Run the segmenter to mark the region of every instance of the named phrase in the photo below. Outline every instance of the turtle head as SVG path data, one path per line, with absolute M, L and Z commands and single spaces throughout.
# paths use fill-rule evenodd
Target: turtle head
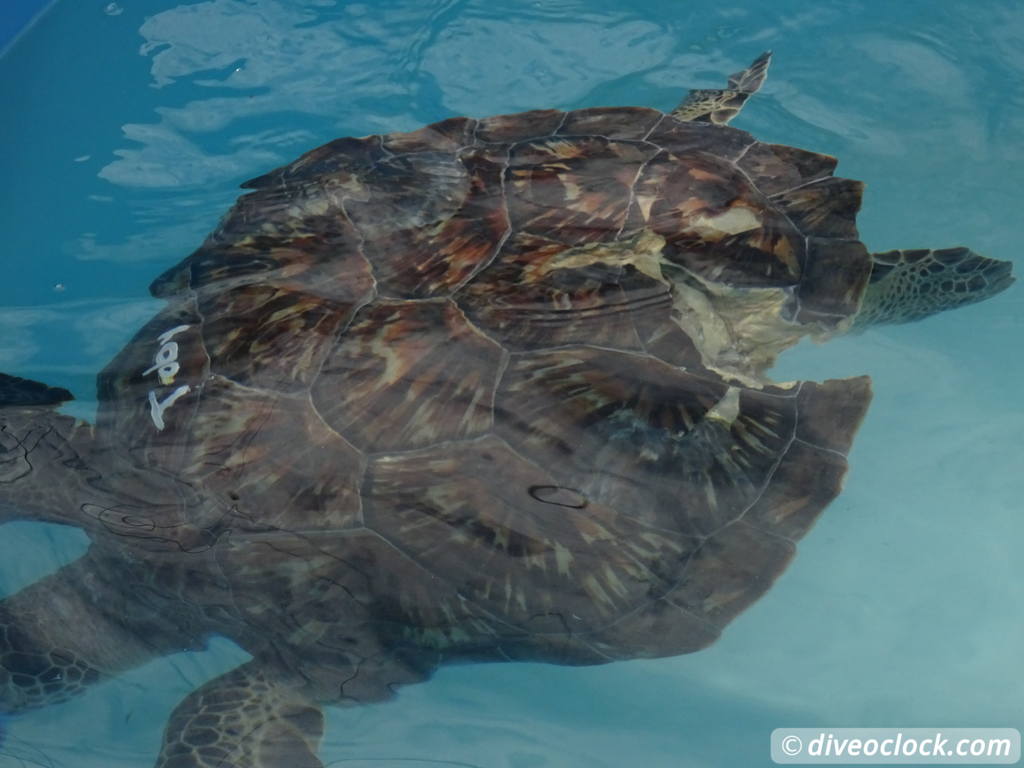
M 960 247 L 937 250 L 899 250 L 872 254 L 872 270 L 860 309 L 854 319 L 852 330 L 856 331 L 872 325 L 910 322 L 950 309 L 985 300 L 1007 289 L 1015 280 L 1012 274 L 1012 263 L 982 256 L 966 248 Z
M 64 523 L 73 523 L 69 516 L 74 510 L 70 501 L 88 469 L 80 456 L 82 449 L 91 439 L 91 427 L 71 417 L 58 413 L 55 407 L 73 397 L 67 390 L 0 373 L 0 524 L 17 518 Z

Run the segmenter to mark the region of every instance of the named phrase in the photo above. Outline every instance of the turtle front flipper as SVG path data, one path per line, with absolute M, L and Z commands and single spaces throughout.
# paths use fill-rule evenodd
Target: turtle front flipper
M 860 309 L 855 317 L 852 329 L 859 330 L 872 325 L 910 322 L 946 310 L 985 300 L 1003 291 L 1013 283 L 1012 263 L 981 256 L 964 247 L 936 250 L 895 250 L 872 255 L 872 270 Z
M 670 113 L 679 120 L 725 124 L 737 116 L 749 97 L 760 89 L 765 80 L 772 53 L 766 50 L 749 67 L 730 76 L 726 89 L 695 89 L 690 91 L 687 98 Z

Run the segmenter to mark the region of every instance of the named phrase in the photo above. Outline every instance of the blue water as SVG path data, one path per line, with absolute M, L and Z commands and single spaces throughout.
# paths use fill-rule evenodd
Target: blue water
M 10 45 L 17 36 L 28 28 L 31 24 L 42 12 L 50 4 L 50 0 L 6 0 L 4 7 L 4 13 L 0 15 L 0 52 Z
M 777 53 L 767 84 L 735 123 L 759 137 L 838 155 L 841 174 L 869 182 L 859 229 L 870 249 L 964 245 L 1022 268 L 1021 181 L 1024 176 L 1024 6 L 1016 0 L 866 2 L 611 0 L 343 3 L 330 0 L 211 0 L 207 2 L 61 0 L 0 59 L 0 213 L 4 275 L 0 281 L 0 369 L 74 390 L 73 413 L 92 416 L 96 373 L 160 304 L 147 295 L 148 281 L 194 249 L 237 195 L 237 184 L 334 137 L 413 128 L 452 115 L 619 104 L 672 108 L 689 87 L 714 87 L 765 48 Z M 876 397 L 853 450 L 846 490 L 804 540 L 794 563 L 767 596 L 736 620 L 712 648 L 691 656 L 580 669 L 521 664 L 449 668 L 384 705 L 329 711 L 324 763 L 351 766 L 458 764 L 498 768 L 649 766 L 655 768 L 769 765 L 768 733 L 779 726 L 1024 726 L 1024 558 L 1024 449 L 1024 292 L 1019 285 L 991 301 L 913 325 L 884 328 L 819 346 L 805 344 L 785 356 L 774 375 L 783 379 L 873 375 Z M 162 721 L 191 688 L 248 658 L 227 640 L 215 640 L 208 651 L 160 659 L 74 701 L 5 722 L 0 766 L 126 767 L 147 766 L 157 752 Z M 85 537 L 73 531 L 20 522 L 0 529 L 0 594 L 12 592 L 84 552 Z

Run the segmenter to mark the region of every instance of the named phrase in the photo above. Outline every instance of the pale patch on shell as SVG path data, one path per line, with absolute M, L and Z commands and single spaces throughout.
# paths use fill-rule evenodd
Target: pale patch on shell
M 734 205 L 724 212 L 717 215 L 699 214 L 690 219 L 688 228 L 697 234 L 704 240 L 710 242 L 716 242 L 728 236 L 761 228 L 763 223 L 753 210 L 739 205 Z
M 639 272 L 660 282 L 665 282 L 661 266 L 661 251 L 665 244 L 665 239 L 649 230 L 643 230 L 640 234 L 627 240 L 608 243 L 593 243 L 567 249 L 556 254 L 549 260 L 538 264 L 533 275 L 540 279 L 556 269 L 573 269 L 585 267 L 597 263 L 623 267 L 631 265 Z
M 732 426 L 739 414 L 740 410 L 740 405 L 739 400 L 740 390 L 735 387 L 729 387 L 724 395 L 705 413 L 705 420 L 711 420 L 719 422 L 728 428 Z
M 785 288 L 731 287 L 721 283 L 705 281 L 691 274 L 692 282 L 675 281 L 672 318 L 694 342 L 701 353 L 703 365 L 726 377 L 758 389 L 764 385 L 763 372 L 773 364 L 780 353 L 799 342 L 806 335 L 816 335 L 818 329 L 813 326 L 794 323 L 786 319 L 784 314 L 791 301 L 791 291 Z
M 634 198 L 641 211 L 642 216 L 645 222 L 649 222 L 651 217 L 651 209 L 654 203 L 659 197 L 657 194 L 648 194 L 636 193 Z

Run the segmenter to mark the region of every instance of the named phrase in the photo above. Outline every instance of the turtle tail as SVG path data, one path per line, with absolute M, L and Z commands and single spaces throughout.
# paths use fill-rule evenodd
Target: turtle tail
M 911 322 L 939 312 L 984 300 L 1002 292 L 1014 282 L 1011 263 L 981 256 L 964 247 L 937 250 L 897 250 L 874 254 L 871 274 L 860 309 L 854 319 L 852 330 L 859 330 L 872 325 Z

